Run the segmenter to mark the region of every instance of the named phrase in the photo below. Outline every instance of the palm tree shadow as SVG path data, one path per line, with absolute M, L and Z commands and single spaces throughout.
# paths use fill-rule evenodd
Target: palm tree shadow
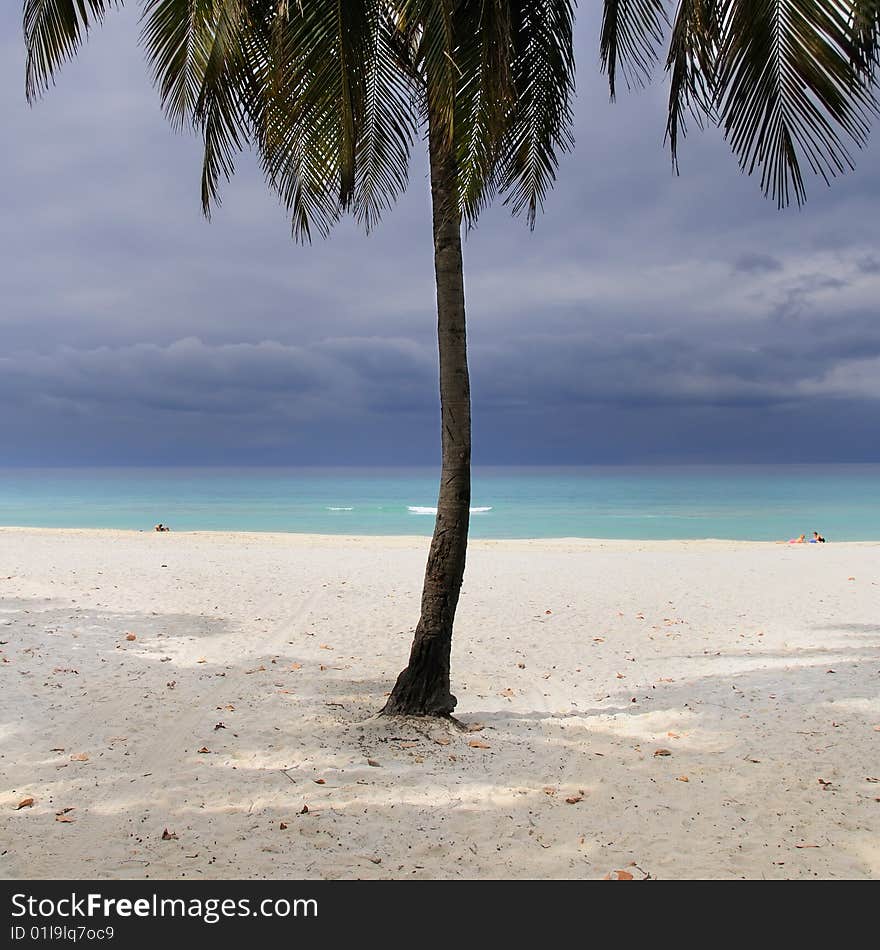
M 52 810 L 75 807 L 63 837 L 16 833 L 5 857 L 9 877 L 99 877 L 598 877 L 635 859 L 657 878 L 700 867 L 713 876 L 750 876 L 756 865 L 743 859 L 737 824 L 719 841 L 717 831 L 733 808 L 773 846 L 788 849 L 780 873 L 806 873 L 813 851 L 797 852 L 786 829 L 812 823 L 834 829 L 833 869 L 856 877 L 872 874 L 867 827 L 854 818 L 864 806 L 864 762 L 870 762 L 877 654 L 863 625 L 837 625 L 859 639 L 857 647 L 732 651 L 717 659 L 698 652 L 684 659 L 687 676 L 624 688 L 586 671 L 572 697 L 579 700 L 604 688 L 607 699 L 551 710 L 519 705 L 523 699 L 481 701 L 462 691 L 459 717 L 474 733 L 462 732 L 448 722 L 377 716 L 391 679 L 337 666 L 322 668 L 296 644 L 261 672 L 249 655 L 195 666 L 174 654 L 164 663 L 160 635 L 167 624 L 213 643 L 240 632 L 234 622 L 197 615 L 135 614 L 21 599 L 4 603 L 12 634 L 31 623 L 53 649 L 26 655 L 32 678 L 20 678 L 25 697 L 56 680 L 63 683 L 34 717 L 11 702 L 0 725 L 10 742 L 10 788 L 37 787 L 35 819 L 53 821 Z M 75 645 L 131 672 L 108 687 L 100 677 L 52 671 Z M 90 761 L 73 763 L 67 734 L 79 736 Z M 140 631 L 133 645 L 119 638 L 129 625 Z M 160 837 L 166 827 L 179 836 L 169 841 Z
M 814 625 L 812 629 L 823 631 L 842 632 L 846 633 L 872 635 L 880 636 L 880 625 L 876 624 L 856 623 L 836 623 L 838 624 Z

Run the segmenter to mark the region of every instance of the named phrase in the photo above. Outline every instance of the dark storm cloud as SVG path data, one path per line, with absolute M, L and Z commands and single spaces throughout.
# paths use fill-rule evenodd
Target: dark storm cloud
M 824 291 L 838 291 L 847 287 L 846 280 L 826 274 L 802 274 L 797 282 L 791 284 L 784 290 L 782 298 L 776 304 L 773 309 L 774 316 L 781 321 L 793 321 L 811 313 L 814 308 L 814 300 Z
M 438 455 L 434 296 L 425 161 L 415 154 L 408 194 L 369 238 L 344 222 L 329 241 L 305 249 L 290 243 L 289 225 L 247 156 L 210 225 L 201 218 L 198 203 L 199 144 L 168 129 L 134 45 L 138 31 L 133 9 L 112 16 L 34 110 L 24 105 L 18 4 L 0 11 L 0 97 L 6 146 L 0 155 L 0 333 L 0 463 L 195 462 L 431 463 Z M 827 188 L 813 181 L 806 208 L 782 213 L 761 197 L 756 180 L 741 176 L 719 134 L 694 134 L 684 144 L 677 178 L 663 149 L 663 87 L 659 84 L 610 104 L 595 62 L 597 27 L 593 10 L 580 15 L 576 152 L 562 159 L 558 185 L 534 234 L 496 205 L 467 237 L 465 253 L 475 418 L 475 458 L 488 462 L 879 458 L 871 427 L 880 422 L 880 325 L 876 312 L 880 277 L 874 227 L 879 212 L 877 163 L 865 152 L 857 172 Z
M 103 410 L 127 414 L 143 409 L 218 414 L 281 413 L 289 418 L 332 419 L 342 413 L 385 406 L 390 392 L 394 403 L 407 407 L 433 393 L 433 350 L 408 340 L 370 339 L 330 340 L 304 347 L 268 342 L 211 345 L 190 337 L 165 346 L 147 344 L 79 350 L 66 345 L 48 353 L 22 351 L 0 358 L 0 396 L 8 406 L 35 412 L 46 406 L 67 408 L 87 416 Z
M 734 266 L 734 270 L 740 272 L 751 273 L 772 272 L 782 270 L 783 265 L 778 259 L 768 254 L 751 252 L 740 255 L 735 262 Z

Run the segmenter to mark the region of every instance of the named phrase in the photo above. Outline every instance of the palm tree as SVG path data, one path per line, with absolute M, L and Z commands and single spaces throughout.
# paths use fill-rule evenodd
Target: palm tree
M 435 528 L 427 563 L 421 609 L 410 658 L 385 707 L 387 713 L 449 715 L 457 703 L 450 690 L 450 653 L 453 623 L 465 566 L 470 500 L 471 423 L 461 246 L 462 227 L 474 224 L 486 204 L 498 193 L 532 224 L 555 175 L 558 153 L 569 147 L 573 80 L 571 0 L 397 0 L 142 0 L 142 38 L 167 115 L 176 124 L 193 123 L 204 139 L 202 199 L 206 214 L 217 200 L 220 183 L 232 175 L 236 153 L 247 146 L 257 149 L 267 181 L 291 213 L 294 237 L 325 236 L 342 213 L 351 212 L 369 231 L 406 185 L 410 147 L 426 127 L 430 168 L 440 364 L 442 467 Z M 27 95 L 32 101 L 52 80 L 60 64 L 79 48 L 88 30 L 123 0 L 24 0 L 24 26 L 27 51 Z
M 427 562 L 420 615 L 407 665 L 383 709 L 385 713 L 448 716 L 457 703 L 450 689 L 450 653 L 454 619 L 464 572 L 469 519 L 471 438 L 461 233 L 497 195 L 533 226 L 555 177 L 559 154 L 570 149 L 574 68 L 572 41 L 573 0 L 142 0 L 142 38 L 167 115 L 175 125 L 193 124 L 203 138 L 202 202 L 206 215 L 219 199 L 219 187 L 232 176 L 236 154 L 249 146 L 258 152 L 266 179 L 291 214 L 294 237 L 326 236 L 340 215 L 351 212 L 369 231 L 405 188 L 411 147 L 425 128 L 430 167 L 440 366 L 442 464 L 436 523 Z M 667 0 L 605 0 L 600 52 L 614 95 L 619 72 L 631 83 L 646 78 L 668 33 L 669 111 L 667 128 L 674 162 L 686 115 L 720 124 L 745 171 L 761 170 L 763 189 L 782 204 L 805 197 L 800 162 L 827 179 L 853 164 L 846 141 L 861 145 L 867 133 L 880 31 L 880 0 L 681 0 L 670 19 Z M 24 0 L 24 28 L 28 56 L 26 92 L 31 101 L 47 88 L 61 64 L 78 50 L 89 30 L 123 0 Z

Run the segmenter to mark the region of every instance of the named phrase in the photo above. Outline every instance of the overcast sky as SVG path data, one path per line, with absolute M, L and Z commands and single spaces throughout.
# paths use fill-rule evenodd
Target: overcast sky
M 24 103 L 20 3 L 8 2 L 0 13 L 0 329 L 0 465 L 157 464 L 435 464 L 439 454 L 432 249 L 425 161 L 417 154 L 406 196 L 369 238 L 346 222 L 325 242 L 302 248 L 291 241 L 288 222 L 252 160 L 244 160 L 210 224 L 199 212 L 199 142 L 166 126 L 137 41 L 136 6 L 112 16 L 34 109 Z M 578 23 L 577 149 L 562 162 L 558 184 L 534 233 L 500 207 L 489 212 L 464 246 L 477 464 L 774 461 L 880 461 L 879 179 L 876 142 L 859 155 L 858 170 L 829 188 L 812 180 L 805 209 L 780 212 L 738 168 L 717 131 L 693 132 L 684 144 L 680 177 L 673 176 L 664 143 L 664 81 L 610 103 L 598 66 L 596 19 L 582 12 Z

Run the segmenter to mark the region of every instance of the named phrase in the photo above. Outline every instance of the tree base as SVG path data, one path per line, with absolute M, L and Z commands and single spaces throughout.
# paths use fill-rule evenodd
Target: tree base
M 382 715 L 390 715 L 449 718 L 458 701 L 449 688 L 449 664 L 450 644 L 449 639 L 434 637 L 421 637 L 417 634 L 407 668 L 399 676 L 390 697 L 381 711 Z
M 433 717 L 452 719 L 452 712 L 457 704 L 457 698 L 447 689 L 426 689 L 420 684 L 409 680 L 401 681 L 409 672 L 408 668 L 402 672 L 392 693 L 381 711 L 382 715 Z

